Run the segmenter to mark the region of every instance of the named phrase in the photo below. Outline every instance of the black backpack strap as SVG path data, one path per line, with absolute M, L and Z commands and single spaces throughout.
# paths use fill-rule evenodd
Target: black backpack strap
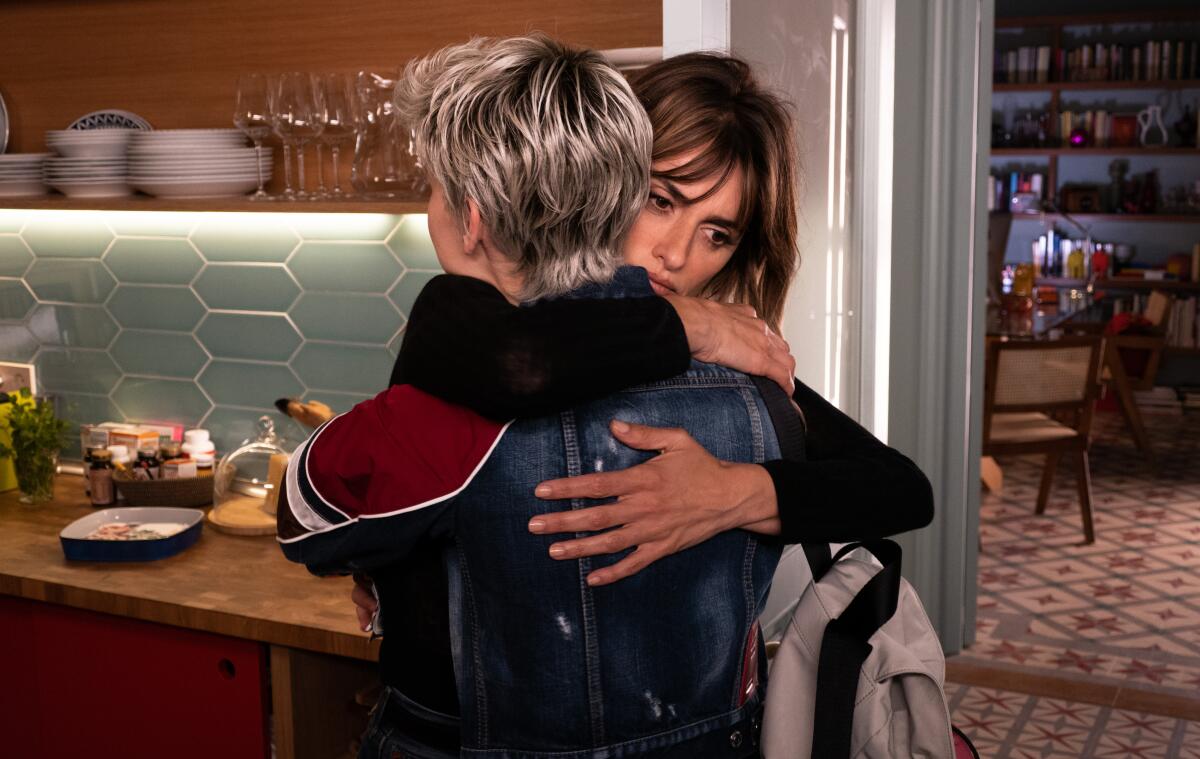
M 901 574 L 901 549 L 894 541 L 881 539 L 849 544 L 843 547 L 827 566 L 826 570 L 846 554 L 859 547 L 866 548 L 884 565 L 863 587 L 841 614 L 827 625 L 822 640 L 818 665 L 817 692 L 812 750 L 812 757 L 822 759 L 841 759 L 850 756 L 854 708 L 861 668 L 873 648 L 867 640 L 895 613 L 898 603 Z M 824 569 L 820 574 L 814 573 L 814 582 L 818 582 L 825 573 Z
M 782 458 L 786 460 L 799 461 L 806 461 L 806 431 L 804 419 L 794 406 L 781 387 L 773 381 L 761 376 L 752 376 L 751 378 L 765 404 L 779 443 Z M 831 560 L 831 556 L 828 544 L 822 543 L 801 544 L 814 578 L 824 573 Z

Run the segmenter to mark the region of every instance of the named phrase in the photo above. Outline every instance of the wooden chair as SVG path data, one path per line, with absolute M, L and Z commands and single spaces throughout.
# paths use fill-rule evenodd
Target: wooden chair
M 996 340 L 989 343 L 985 388 L 983 455 L 1044 454 L 1045 460 L 1035 513 L 1044 514 L 1056 466 L 1064 455 L 1071 455 L 1076 467 L 1085 544 L 1094 543 L 1090 474 L 1088 458 L 1088 438 L 1098 386 L 1097 379 L 1102 343 L 1097 337 L 1083 336 L 1050 341 L 1016 341 Z
M 1134 396 L 1134 391 L 1152 390 L 1166 340 L 1165 335 L 1173 302 L 1172 297 L 1160 291 L 1153 291 L 1150 296 L 1142 315 L 1152 326 L 1154 333 L 1147 335 L 1124 335 L 1106 336 L 1104 350 L 1104 373 L 1102 378 L 1116 395 L 1119 407 L 1129 427 L 1139 450 L 1148 461 L 1154 463 L 1152 447 Z M 1144 359 L 1141 372 L 1135 376 L 1128 372 L 1122 354 L 1135 354 Z

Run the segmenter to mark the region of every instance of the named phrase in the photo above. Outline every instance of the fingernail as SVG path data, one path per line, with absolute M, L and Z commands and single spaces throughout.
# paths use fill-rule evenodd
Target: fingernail
M 547 497 L 551 495 L 552 489 L 549 485 L 541 484 L 535 488 L 535 496 L 542 497 Z
M 545 521 L 538 519 L 534 519 L 529 522 L 528 527 L 529 531 L 533 533 L 541 533 L 545 528 Z
M 560 558 L 566 554 L 566 550 L 562 546 L 556 545 L 550 546 L 549 553 L 553 558 Z
M 371 632 L 372 628 L 370 624 L 369 623 L 365 625 L 364 625 L 362 629 L 362 631 L 367 633 Z
M 590 586 L 595 586 L 600 584 L 600 578 L 590 575 L 587 578 L 587 584 Z
M 623 433 L 628 432 L 630 428 L 628 424 L 620 420 L 613 420 L 612 425 L 613 430 L 619 433 Z

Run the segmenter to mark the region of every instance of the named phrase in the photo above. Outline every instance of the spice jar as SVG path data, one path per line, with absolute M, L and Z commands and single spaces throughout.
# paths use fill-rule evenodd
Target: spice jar
M 93 506 L 100 507 L 112 506 L 115 501 L 115 490 L 113 480 L 112 454 L 106 449 L 93 449 L 91 456 L 91 465 L 88 471 L 88 477 L 90 488 L 90 499 Z

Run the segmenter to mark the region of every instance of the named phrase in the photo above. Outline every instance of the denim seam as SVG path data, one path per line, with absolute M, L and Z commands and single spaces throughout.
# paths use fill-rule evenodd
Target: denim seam
M 602 690 L 600 682 L 599 647 L 592 590 L 585 580 L 591 569 L 591 558 L 584 557 L 577 560 L 584 641 L 585 645 L 586 668 L 590 730 L 593 745 L 602 745 L 604 741 L 604 720 Z M 573 412 L 569 410 L 561 413 L 565 457 L 568 477 L 582 475 L 582 467 L 576 420 Z M 571 499 L 571 509 L 576 510 L 586 507 L 581 499 Z M 576 538 L 585 537 L 587 533 L 575 533 Z
M 690 376 L 684 375 L 652 383 L 632 386 L 619 391 L 623 393 L 640 393 L 672 388 L 686 388 L 690 389 L 701 388 L 753 388 L 753 382 L 746 376 L 733 377 L 729 376 Z
M 746 648 L 749 644 L 749 633 L 755 619 L 755 598 L 753 582 L 753 563 L 758 543 L 756 539 L 747 535 L 742 572 L 744 605 L 743 630 L 742 634 L 743 646 L 741 654 L 738 658 L 736 673 L 733 682 L 733 696 L 731 703 L 734 708 L 738 708 L 738 703 L 741 697 L 741 684 L 743 679 L 746 656 Z
M 741 394 L 746 406 L 751 425 L 753 452 L 753 459 L 757 464 L 766 460 L 765 441 L 765 433 L 763 421 L 757 401 L 758 396 L 749 387 L 742 387 Z
M 472 634 L 472 650 L 473 670 L 472 683 L 477 711 L 477 728 L 476 737 L 480 746 L 486 746 L 488 741 L 488 724 L 487 703 L 483 673 L 484 669 L 481 652 L 479 647 L 480 631 L 469 567 L 462 547 L 458 544 L 457 549 L 459 556 L 460 568 L 463 584 L 463 588 Z
M 469 756 L 497 755 L 504 756 L 512 755 L 520 757 L 545 757 L 549 759 L 589 759 L 593 757 L 628 756 L 626 751 L 635 750 L 641 755 L 647 745 L 660 743 L 671 736 L 684 736 L 681 740 L 665 745 L 656 745 L 653 751 L 673 748 L 681 743 L 699 738 L 711 732 L 733 726 L 752 717 L 754 713 L 762 708 L 762 699 L 757 692 L 741 707 L 737 707 L 725 713 L 700 719 L 688 724 L 655 734 L 608 745 L 597 745 L 592 748 L 573 751 L 531 751 L 506 747 L 486 749 L 464 749 L 463 754 Z

